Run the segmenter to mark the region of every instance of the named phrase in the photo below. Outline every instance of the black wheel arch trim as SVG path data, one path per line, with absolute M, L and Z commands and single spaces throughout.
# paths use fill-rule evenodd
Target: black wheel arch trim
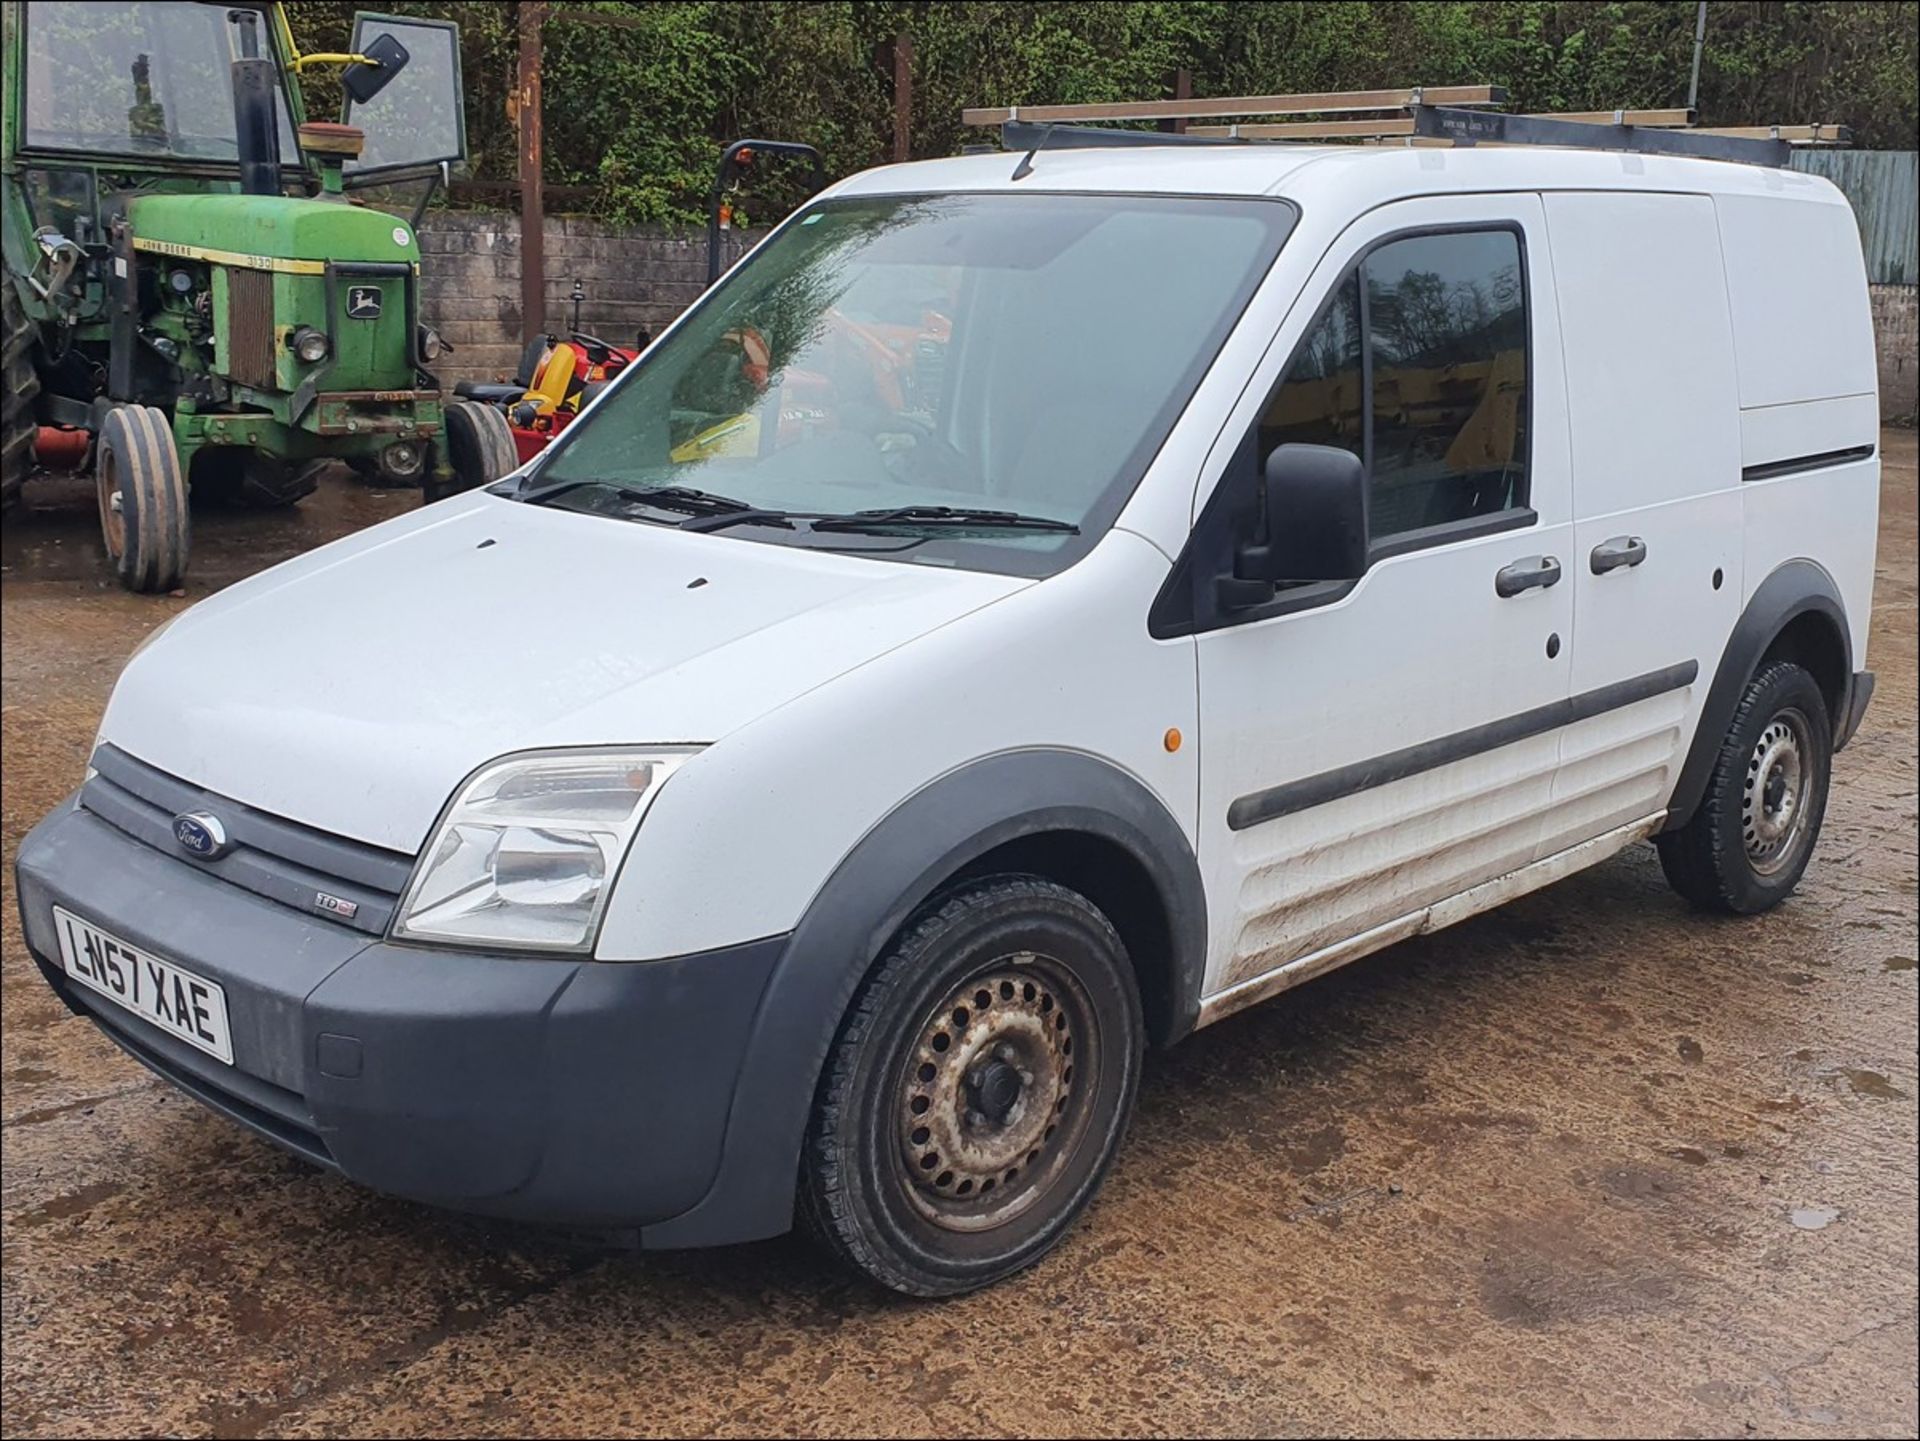
M 1832 575 L 1815 561 L 1799 557 L 1777 566 L 1755 590 L 1733 628 L 1703 704 L 1691 744 L 1670 802 L 1665 831 L 1685 826 L 1700 804 L 1739 700 L 1770 647 L 1792 622 L 1809 613 L 1824 618 L 1841 653 L 1844 680 L 1831 716 L 1835 737 L 1840 738 L 1852 705 L 1855 671 L 1845 604 Z
M 1140 864 L 1158 891 L 1173 941 L 1174 1013 L 1155 1038 L 1166 1044 L 1186 1033 L 1197 1018 L 1206 947 L 1205 901 L 1197 859 L 1178 821 L 1141 781 L 1105 760 L 1065 749 L 1033 748 L 996 753 L 951 770 L 904 799 L 848 852 L 814 898 L 793 932 L 761 999 L 729 1112 L 720 1167 L 705 1198 L 677 1218 L 644 1228 L 647 1247 L 695 1246 L 776 1236 L 792 1225 L 802 1145 L 823 1065 L 858 985 L 902 923 L 968 865 L 1010 841 L 1053 832 L 1076 832 L 1121 846 Z

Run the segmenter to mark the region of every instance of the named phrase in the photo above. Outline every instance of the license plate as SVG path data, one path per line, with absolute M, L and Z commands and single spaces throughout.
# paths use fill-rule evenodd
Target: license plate
M 226 997 L 221 986 L 127 942 L 56 906 L 53 910 L 63 966 L 68 975 L 165 1032 L 231 1066 L 233 1061 Z

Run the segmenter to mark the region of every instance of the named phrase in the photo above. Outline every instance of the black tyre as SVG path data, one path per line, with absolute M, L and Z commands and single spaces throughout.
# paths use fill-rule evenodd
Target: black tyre
M 26 479 L 34 467 L 33 457 L 37 426 L 35 407 L 41 385 L 33 357 L 37 342 L 37 329 L 27 315 L 12 281 L 0 275 L 0 508 L 11 508 L 20 495 Z
M 448 461 L 454 473 L 454 482 L 447 494 L 471 489 L 497 481 L 518 466 L 518 455 L 507 421 L 497 407 L 470 401 L 454 401 L 444 409 L 444 440 Z
M 827 1061 L 804 1154 L 800 1203 L 809 1228 L 838 1257 L 885 1288 L 920 1297 L 945 1296 L 977 1289 L 1030 1265 L 1059 1243 L 1103 1182 L 1131 1115 L 1145 1045 L 1136 980 L 1120 938 L 1100 911 L 1075 892 L 1036 877 L 988 878 L 944 897 L 913 920 L 862 983 Z
M 292 462 L 241 447 L 216 447 L 201 450 L 195 457 L 191 471 L 191 496 L 224 505 L 260 509 L 278 509 L 293 505 L 317 489 L 319 475 L 326 461 Z
M 186 486 L 166 415 L 155 408 L 128 404 L 109 411 L 99 438 L 95 472 L 103 535 L 109 561 L 123 585 L 136 592 L 163 592 L 177 588 L 184 576 L 188 561 L 190 537 Z
M 1684 827 L 1655 837 L 1663 869 L 1673 889 L 1698 908 L 1729 914 L 1753 914 L 1770 908 L 1792 893 L 1805 871 L 1818 838 L 1828 797 L 1833 749 L 1829 713 L 1820 686 L 1804 668 L 1786 661 L 1766 665 L 1750 682 L 1737 708 L 1698 809 Z

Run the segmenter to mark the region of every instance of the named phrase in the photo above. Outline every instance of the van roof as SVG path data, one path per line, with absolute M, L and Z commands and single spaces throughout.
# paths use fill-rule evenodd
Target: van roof
M 1844 196 L 1823 177 L 1789 169 L 1683 157 L 1535 146 L 1431 147 L 1266 143 L 1188 144 L 1043 149 L 1033 155 L 1031 172 L 1016 182 L 1012 176 L 1021 154 L 1005 151 L 883 166 L 854 175 L 830 188 L 833 195 L 919 194 L 958 191 L 1043 191 L 1238 196 L 1277 196 L 1337 204 L 1356 210 L 1410 195 L 1517 190 L 1602 190 L 1763 195 L 1845 205 Z

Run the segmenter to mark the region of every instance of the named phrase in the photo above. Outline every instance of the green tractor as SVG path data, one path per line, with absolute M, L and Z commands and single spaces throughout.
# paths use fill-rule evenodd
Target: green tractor
M 420 253 L 414 229 L 428 196 L 466 149 L 457 28 L 444 22 L 359 14 L 350 54 L 299 55 L 281 5 L 161 0 L 4 0 L 4 109 L 0 113 L 0 231 L 4 240 L 4 410 L 0 475 L 8 508 L 35 469 L 92 470 L 108 557 L 122 584 L 142 592 L 178 586 L 188 563 L 188 497 L 281 507 L 308 495 L 325 464 L 342 461 L 376 484 L 422 486 L 429 498 L 496 479 L 516 464 L 511 435 L 496 409 L 443 398 L 430 368 L 445 346 L 418 318 Z M 297 77 L 314 65 L 341 66 L 342 123 L 307 123 Z M 348 199 L 357 185 L 425 182 L 413 221 Z

